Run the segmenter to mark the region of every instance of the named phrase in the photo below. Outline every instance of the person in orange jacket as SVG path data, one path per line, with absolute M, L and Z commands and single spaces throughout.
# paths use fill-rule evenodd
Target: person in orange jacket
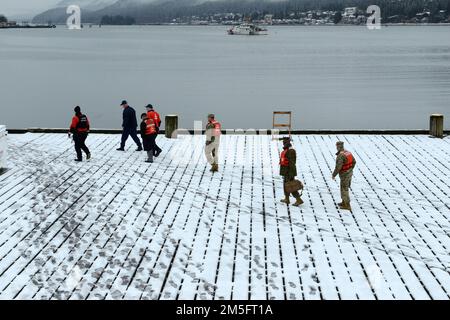
M 353 171 L 356 165 L 356 160 L 353 154 L 344 148 L 344 142 L 338 141 L 336 144 L 337 151 L 336 156 L 336 164 L 334 172 L 332 174 L 332 178 L 334 181 L 338 174 L 340 178 L 340 189 L 342 201 L 341 203 L 338 203 L 339 208 L 343 210 L 347 210 L 352 211 L 350 203 L 349 189 L 351 186 Z
M 156 126 L 158 132 L 162 122 L 160 116 L 158 112 L 154 110 L 154 108 L 151 103 L 146 106 L 147 112 L 147 116 L 148 118 L 153 120 Z
M 297 175 L 297 169 L 296 165 L 297 157 L 296 152 L 292 145 L 290 137 L 286 137 L 282 139 L 283 143 L 283 150 L 280 155 L 280 174 L 283 178 L 283 182 L 284 192 L 285 198 L 280 201 L 288 205 L 290 204 L 290 193 L 286 191 L 285 185 L 289 182 L 294 180 Z M 304 203 L 299 192 L 297 190 L 291 194 L 297 201 L 292 205 L 299 206 Z
M 155 124 L 153 119 L 149 118 L 146 113 L 142 113 L 141 116 L 142 121 L 140 127 L 140 132 L 142 139 L 143 148 L 147 153 L 147 158 L 146 163 L 153 163 L 153 159 L 155 146 L 155 141 L 157 133 Z
M 84 114 L 81 113 L 81 108 L 77 105 L 74 109 L 75 114 L 72 120 L 69 131 L 69 138 L 72 133 L 75 146 L 75 150 L 78 158 L 74 161 L 81 162 L 82 160 L 82 152 L 83 150 L 86 154 L 87 161 L 91 158 L 91 154 L 88 148 L 85 143 L 90 129 L 90 125 L 88 117 Z
M 154 156 L 157 157 L 161 154 L 162 150 L 159 147 L 156 142 L 156 138 L 159 133 L 161 124 L 162 121 L 158 112 L 154 110 L 152 104 L 148 104 L 146 107 L 147 113 L 147 117 L 148 119 L 152 119 L 155 125 L 156 130 L 156 134 L 154 144 Z

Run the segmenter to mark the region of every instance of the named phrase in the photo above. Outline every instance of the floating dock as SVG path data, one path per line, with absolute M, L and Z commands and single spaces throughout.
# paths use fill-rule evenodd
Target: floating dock
M 164 153 L 152 164 L 144 163 L 145 153 L 137 153 L 130 138 L 126 153 L 116 152 L 120 139 L 117 135 L 91 134 L 87 141 L 93 156 L 89 162 L 75 163 L 73 145 L 65 134 L 28 133 L 9 135 L 8 170 L 0 178 L 0 299 L 15 299 L 450 299 L 450 139 L 432 139 L 425 135 L 315 135 L 293 136 L 293 144 L 297 151 L 299 178 L 305 182 L 304 205 L 298 208 L 281 204 L 282 184 L 278 166 L 281 144 L 264 135 L 223 135 L 220 151 L 220 173 L 211 174 L 203 153 L 204 137 L 187 135 L 175 140 L 157 138 Z M 353 212 L 338 210 L 339 184 L 331 179 L 335 158 L 335 143 L 341 139 L 357 158 L 351 193 Z

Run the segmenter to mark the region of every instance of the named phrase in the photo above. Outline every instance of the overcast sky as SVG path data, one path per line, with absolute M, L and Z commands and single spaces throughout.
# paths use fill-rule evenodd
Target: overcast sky
M 4 14 L 7 16 L 13 16 L 32 15 L 36 14 L 53 7 L 61 0 L 0 0 L 0 14 Z

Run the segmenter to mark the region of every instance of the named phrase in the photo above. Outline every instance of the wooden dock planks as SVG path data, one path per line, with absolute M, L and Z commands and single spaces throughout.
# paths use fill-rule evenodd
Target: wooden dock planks
M 65 134 L 9 135 L 11 168 L 0 179 L 0 299 L 264 299 L 450 299 L 449 215 L 450 173 L 450 142 L 423 136 L 339 135 L 292 136 L 298 154 L 297 165 L 300 179 L 305 182 L 304 204 L 298 208 L 280 203 L 283 193 L 278 163 L 281 144 L 264 135 L 223 135 L 220 151 L 220 172 L 211 174 L 203 154 L 204 136 L 181 136 L 176 141 L 158 137 L 164 153 L 151 165 L 143 162 L 146 156 L 131 149 L 124 153 L 117 152 L 118 135 L 91 135 L 87 141 L 94 159 L 80 164 L 73 163 L 74 148 Z M 338 210 L 339 184 L 331 180 L 336 140 L 342 140 L 357 159 L 351 193 L 353 213 Z

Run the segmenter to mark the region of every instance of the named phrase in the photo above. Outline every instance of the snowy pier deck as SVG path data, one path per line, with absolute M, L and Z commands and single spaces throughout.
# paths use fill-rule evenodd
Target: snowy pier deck
M 221 145 L 220 173 L 211 175 L 203 154 L 203 136 L 182 136 L 177 140 L 157 139 L 164 152 L 152 165 L 144 163 L 144 154 L 135 152 L 130 140 L 126 154 L 115 151 L 120 138 L 116 135 L 91 135 L 87 142 L 94 156 L 89 162 L 75 163 L 73 147 L 65 134 L 29 134 L 9 136 L 9 170 L 0 177 L 0 299 L 33 299 L 450 299 L 450 140 L 417 135 L 310 135 L 293 137 L 298 154 L 299 178 L 305 182 L 304 205 L 298 208 L 281 204 L 282 181 L 278 174 L 278 157 L 280 143 L 272 142 L 270 136 L 224 136 Z M 353 213 L 338 210 L 339 186 L 331 177 L 336 140 L 343 140 L 358 159 L 351 192 Z

